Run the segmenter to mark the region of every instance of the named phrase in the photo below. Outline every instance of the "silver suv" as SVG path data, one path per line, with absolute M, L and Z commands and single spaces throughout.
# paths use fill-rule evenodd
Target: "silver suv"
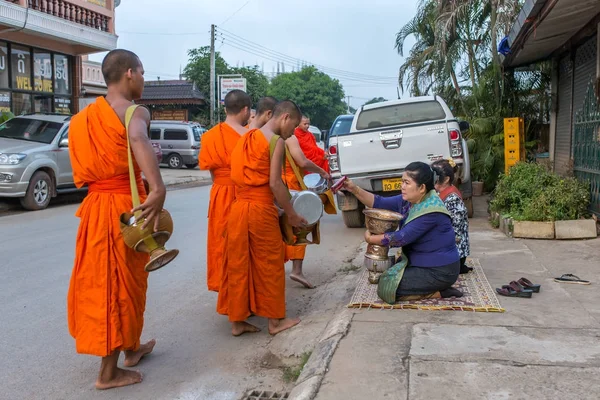
M 74 183 L 68 148 L 68 130 L 71 116 L 67 115 L 43 114 L 30 114 L 13 118 L 0 125 L 0 197 L 6 197 L 19 198 L 22 206 L 28 210 L 40 210 L 46 208 L 50 202 L 51 198 L 60 193 L 77 191 Z
M 185 165 L 188 168 L 193 169 L 198 166 L 198 159 L 202 130 L 198 124 L 188 122 L 166 121 L 151 121 L 150 132 L 152 142 L 157 143 L 161 145 L 163 155 L 162 162 L 166 163 L 170 168 L 177 169 L 181 168 Z
M 455 183 L 461 191 L 470 215 L 472 217 L 472 196 L 470 165 L 467 145 L 462 133 L 468 129 L 469 125 L 466 121 L 459 122 L 452 113 L 443 99 L 438 96 L 428 96 L 389 101 L 363 106 L 355 113 L 349 133 L 331 138 L 329 142 L 329 161 L 332 177 L 347 175 L 361 188 L 385 196 L 389 196 L 401 193 L 402 173 L 405 167 L 413 161 L 421 161 L 429 164 L 437 160 L 452 158 L 458 166 L 458 175 Z M 363 206 L 353 195 L 345 192 L 337 195 L 338 204 L 347 227 L 362 227 L 364 223 Z

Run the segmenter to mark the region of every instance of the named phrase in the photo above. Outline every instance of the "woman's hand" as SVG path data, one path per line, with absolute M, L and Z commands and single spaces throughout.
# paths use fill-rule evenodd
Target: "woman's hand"
M 356 193 L 358 191 L 358 187 L 351 179 L 347 178 L 344 182 L 342 186 L 342 189 L 352 193 Z
M 384 235 L 375 235 L 370 232 L 367 230 L 365 233 L 365 241 L 369 244 L 377 245 L 381 245 Z

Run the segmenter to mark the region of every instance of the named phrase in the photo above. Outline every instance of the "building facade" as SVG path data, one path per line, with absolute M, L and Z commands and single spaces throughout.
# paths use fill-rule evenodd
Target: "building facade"
M 590 210 L 600 216 L 600 100 L 600 59 L 598 30 L 600 25 L 600 0 L 526 0 L 521 12 L 508 37 L 509 52 L 503 60 L 505 68 L 519 68 L 543 61 L 552 61 L 552 104 L 550 130 L 550 149 L 549 153 L 555 172 L 564 175 L 572 175 L 591 184 L 591 201 Z
M 82 65 L 81 55 L 116 49 L 117 39 L 114 28 L 115 0 L 0 0 L 0 110 L 10 111 L 17 115 L 34 112 L 73 113 L 79 111 L 79 100 L 82 96 Z
M 146 105 L 151 111 L 153 120 L 167 120 L 190 121 L 206 104 L 204 95 L 197 88 L 194 82 L 184 80 L 160 80 L 156 81 L 146 81 L 142 98 L 136 103 Z
M 107 91 L 107 86 L 103 76 L 101 68 L 102 64 L 100 62 L 90 61 L 87 55 L 80 57 L 82 58 L 81 65 L 81 78 L 82 82 L 81 89 L 81 97 L 79 100 L 79 109 L 81 110 L 91 103 L 95 101 L 97 97 L 106 95 Z

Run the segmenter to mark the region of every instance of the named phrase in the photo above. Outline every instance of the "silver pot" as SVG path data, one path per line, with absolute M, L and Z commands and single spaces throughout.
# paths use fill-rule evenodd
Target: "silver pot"
M 318 174 L 313 173 L 305 175 L 303 179 L 304 183 L 308 190 L 317 194 L 321 194 L 325 193 L 328 189 L 328 182 Z
M 379 260 L 373 259 L 365 255 L 364 264 L 365 268 L 369 271 L 369 275 L 368 279 L 371 284 L 377 284 L 382 273 L 384 272 L 393 265 L 393 257 L 389 257 L 385 260 Z

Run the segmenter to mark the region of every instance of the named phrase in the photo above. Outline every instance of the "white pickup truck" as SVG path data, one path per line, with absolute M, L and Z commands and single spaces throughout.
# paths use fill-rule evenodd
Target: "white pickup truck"
M 443 99 L 436 95 L 389 101 L 363 106 L 356 112 L 349 133 L 330 138 L 329 149 L 329 160 L 332 178 L 344 175 L 351 179 L 360 187 L 371 192 L 386 196 L 395 195 L 401 193 L 401 177 L 404 169 L 410 162 L 421 161 L 430 164 L 439 159 L 454 158 L 459 171 L 454 183 L 461 191 L 471 218 L 473 211 L 470 166 L 467 145 L 462 133 L 468 129 L 469 125 L 466 121 L 458 122 Z M 342 212 L 345 225 L 351 228 L 364 227 L 363 205 L 349 192 L 338 192 L 337 197 L 338 207 Z

